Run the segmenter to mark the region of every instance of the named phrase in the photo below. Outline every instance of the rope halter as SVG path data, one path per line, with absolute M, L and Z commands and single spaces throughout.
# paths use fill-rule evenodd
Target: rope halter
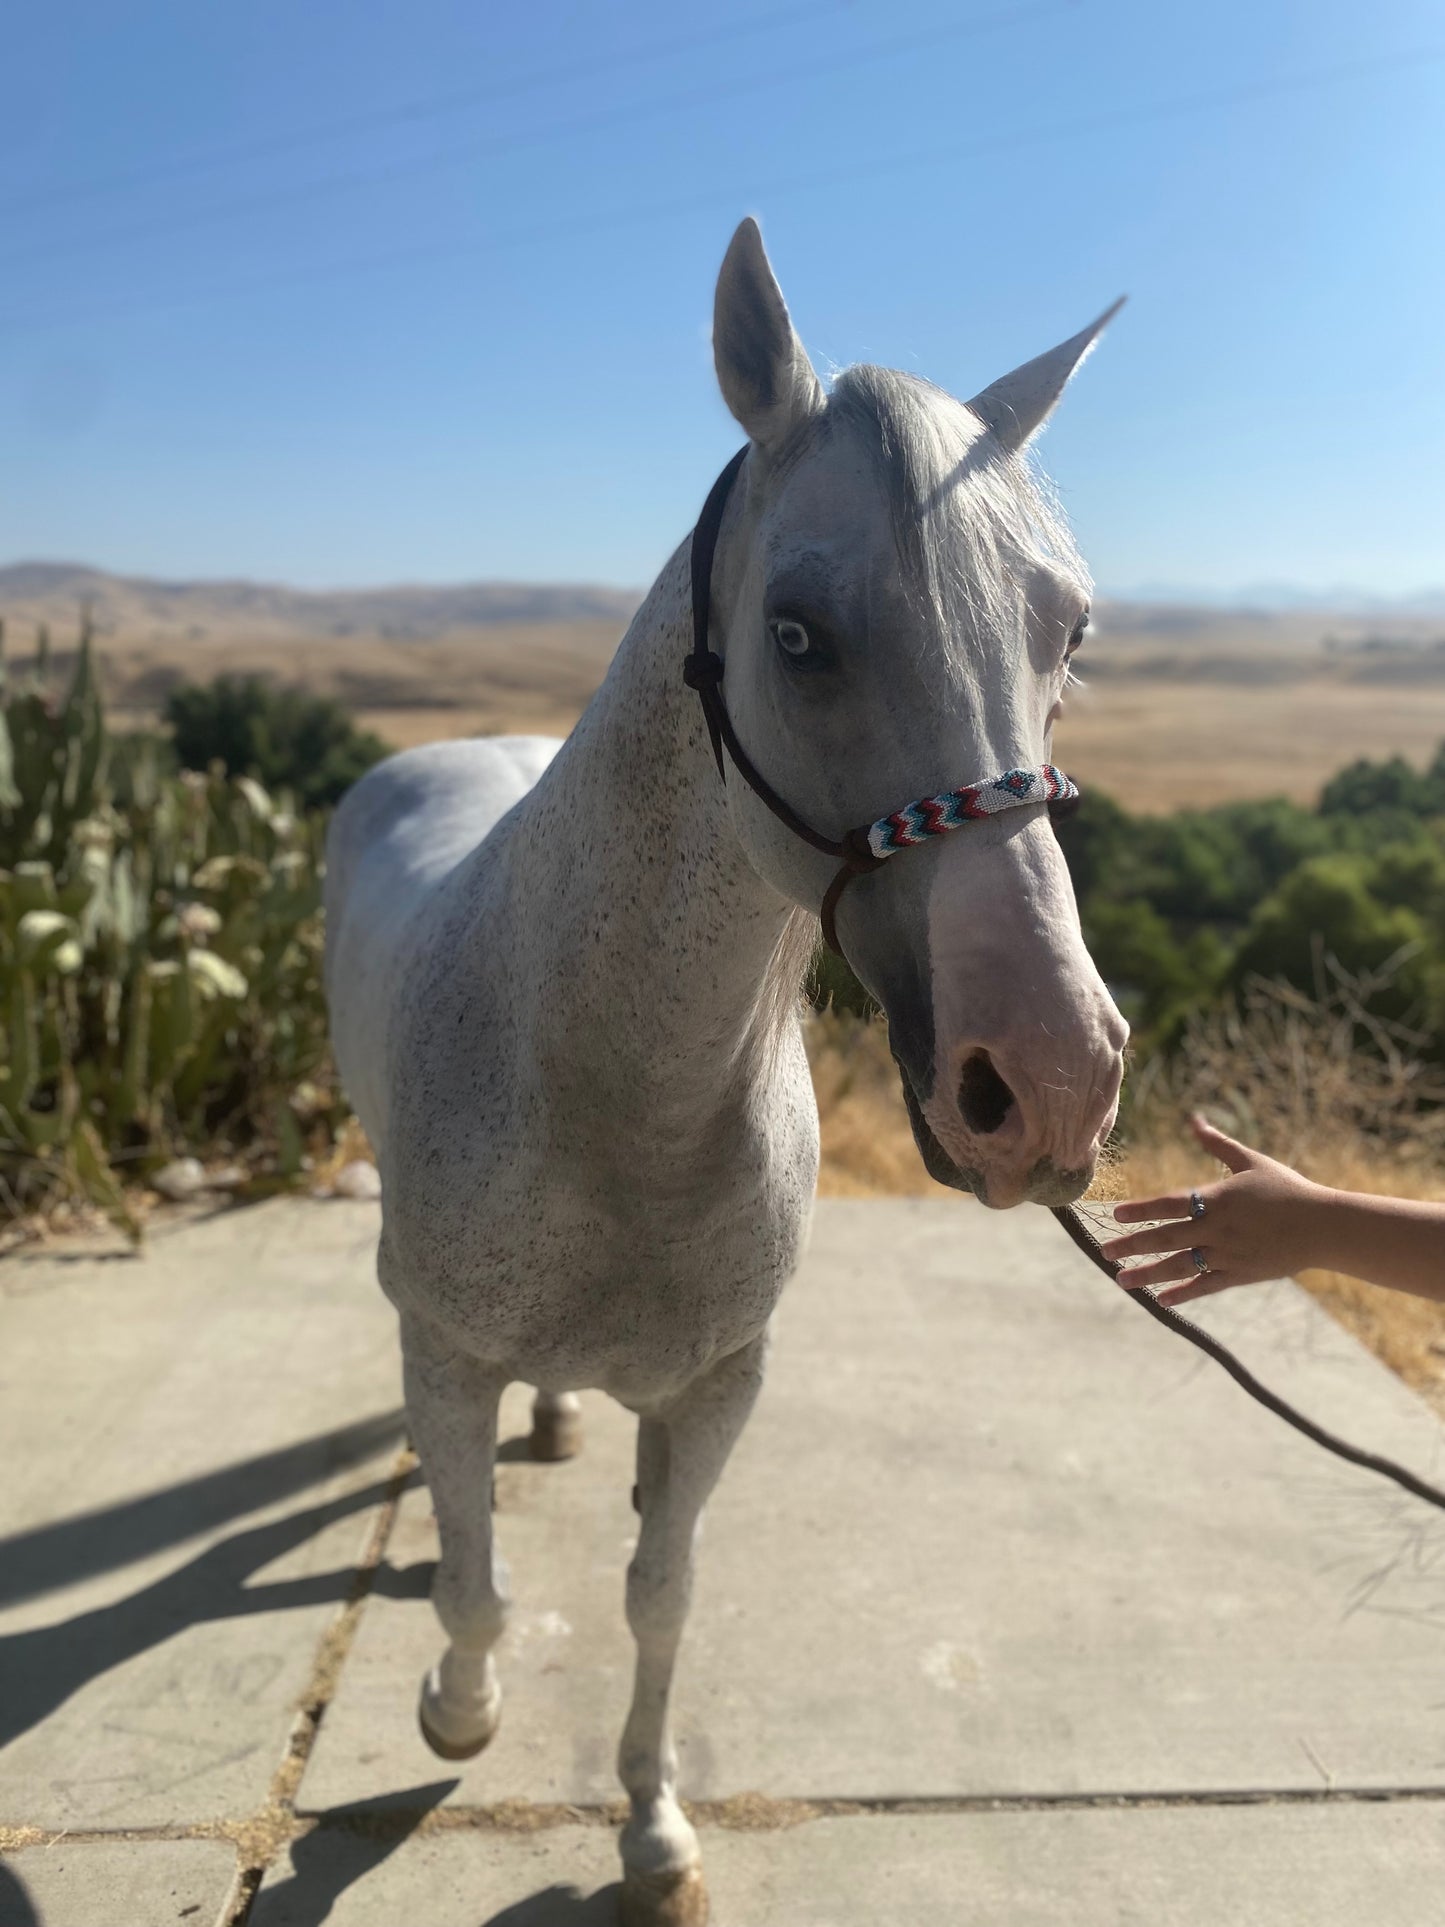
M 747 785 L 794 836 L 841 862 L 820 905 L 822 932 L 829 949 L 843 957 L 834 922 L 841 894 L 853 877 L 869 873 L 900 852 L 1012 808 L 1045 803 L 1054 815 L 1077 802 L 1079 788 L 1053 764 L 1010 770 L 916 802 L 834 839 L 824 836 L 800 817 L 760 774 L 738 740 L 721 694 L 724 660 L 709 648 L 711 574 L 717 540 L 727 499 L 747 452 L 746 446 L 733 457 L 711 489 L 692 535 L 690 555 L 694 645 L 684 664 L 684 680 L 700 697 L 720 778 L 727 780 L 724 750 Z

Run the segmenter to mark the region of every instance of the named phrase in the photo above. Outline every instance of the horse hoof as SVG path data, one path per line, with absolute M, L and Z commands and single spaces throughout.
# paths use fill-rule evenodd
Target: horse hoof
M 418 1707 L 418 1721 L 421 1733 L 429 1748 L 443 1760 L 457 1762 L 476 1757 L 490 1744 L 500 1724 L 501 1690 L 494 1690 L 480 1709 L 480 1721 L 475 1713 L 465 1721 L 446 1712 L 435 1669 L 424 1681 Z
M 579 1413 L 567 1411 L 535 1416 L 529 1442 L 531 1458 L 537 1462 L 553 1463 L 568 1460 L 576 1456 L 582 1448 L 582 1421 Z
M 420 1709 L 418 1715 L 420 1731 L 427 1745 L 434 1754 L 446 1761 L 457 1762 L 468 1760 L 480 1754 L 490 1742 L 492 1735 L 488 1733 L 478 1740 L 468 1743 L 454 1742 L 444 1739 L 430 1725 L 424 1711 Z
M 707 1892 L 700 1869 L 694 1866 L 679 1873 L 645 1874 L 630 1868 L 625 1868 L 619 1911 L 621 1927 L 706 1927 L 710 1911 Z

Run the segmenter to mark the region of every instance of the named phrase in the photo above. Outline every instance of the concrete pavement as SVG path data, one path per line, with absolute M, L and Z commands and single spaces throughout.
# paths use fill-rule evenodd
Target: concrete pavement
M 1445 1522 L 1373 1479 L 1319 1455 L 1106 1285 L 1041 1213 L 991 1214 L 946 1200 L 822 1204 L 809 1257 L 784 1302 L 768 1389 L 712 1507 L 677 1697 L 683 1787 L 698 1811 L 718 1927 L 845 1927 L 852 1922 L 1149 1923 L 1435 1921 L 1445 1859 Z M 436 1543 L 423 1485 L 401 1486 L 395 1324 L 371 1277 L 375 1208 L 287 1201 L 160 1231 L 142 1260 L 42 1254 L 10 1260 L 0 1281 L 0 1836 L 0 1927 L 311 1922 L 583 1927 L 609 1917 L 616 1860 L 608 1810 L 631 1661 L 620 1597 L 632 1536 L 630 1419 L 590 1397 L 584 1455 L 565 1467 L 525 1458 L 526 1395 L 508 1394 L 496 1507 L 517 1604 L 499 1659 L 507 1701 L 498 1741 L 478 1762 L 444 1768 L 415 1734 L 414 1690 L 439 1641 L 425 1596 Z M 1276 1387 L 1349 1436 L 1439 1475 L 1442 1431 L 1427 1410 L 1292 1285 L 1209 1300 L 1202 1315 Z

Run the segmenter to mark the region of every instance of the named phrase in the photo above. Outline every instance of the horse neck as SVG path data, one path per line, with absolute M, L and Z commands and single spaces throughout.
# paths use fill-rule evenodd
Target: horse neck
M 536 1010 L 551 1081 L 605 1089 L 624 1111 L 639 1102 L 660 1130 L 685 1133 L 689 1116 L 704 1130 L 716 1108 L 770 1076 L 786 1037 L 796 1037 L 798 997 L 813 938 L 811 922 L 755 872 L 738 844 L 697 698 L 682 682 L 682 665 L 691 640 L 686 547 L 673 556 L 632 623 L 600 690 L 529 800 L 514 843 L 514 886 L 523 905 L 542 893 L 549 902 L 549 943 Z

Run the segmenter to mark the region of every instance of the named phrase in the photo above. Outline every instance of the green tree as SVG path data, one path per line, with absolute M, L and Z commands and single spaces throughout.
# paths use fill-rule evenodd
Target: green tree
M 1420 1006 L 1427 993 L 1426 927 L 1412 909 L 1383 903 L 1369 889 L 1370 865 L 1366 859 L 1344 853 L 1311 859 L 1297 868 L 1257 909 L 1234 960 L 1230 978 L 1236 987 L 1251 973 L 1286 980 L 1307 991 L 1315 987 L 1317 953 L 1321 948 L 1353 975 L 1374 971 L 1405 951 L 1390 992 L 1379 1001 L 1382 1015 L 1402 1016 Z
M 364 772 L 390 752 L 376 735 L 356 729 L 340 702 L 291 689 L 272 687 L 256 675 L 243 678 L 223 676 L 208 685 L 181 685 L 169 695 L 165 712 L 182 767 L 202 771 L 219 762 L 229 776 L 251 775 L 269 789 L 288 788 L 303 807 L 331 806 Z
M 1408 842 L 1392 843 L 1381 849 L 1367 873 L 1370 892 L 1383 904 L 1412 910 L 1436 928 L 1445 928 L 1445 849 L 1438 840 L 1424 831 Z
M 1103 791 L 1086 790 L 1075 810 L 1057 820 L 1056 830 L 1080 904 L 1114 889 L 1129 861 L 1136 820 Z
M 1416 770 L 1406 759 L 1397 755 L 1380 763 L 1362 759 L 1346 767 L 1325 785 L 1320 798 L 1320 813 L 1325 816 L 1348 813 L 1363 814 L 1382 809 L 1399 810 L 1420 817 L 1439 807 L 1431 778 Z
M 1147 902 L 1136 900 L 1124 903 L 1100 902 L 1092 905 L 1084 921 L 1085 938 L 1098 969 L 1135 1030 L 1148 1030 L 1198 989 L 1184 948 L 1176 939 L 1164 918 Z

